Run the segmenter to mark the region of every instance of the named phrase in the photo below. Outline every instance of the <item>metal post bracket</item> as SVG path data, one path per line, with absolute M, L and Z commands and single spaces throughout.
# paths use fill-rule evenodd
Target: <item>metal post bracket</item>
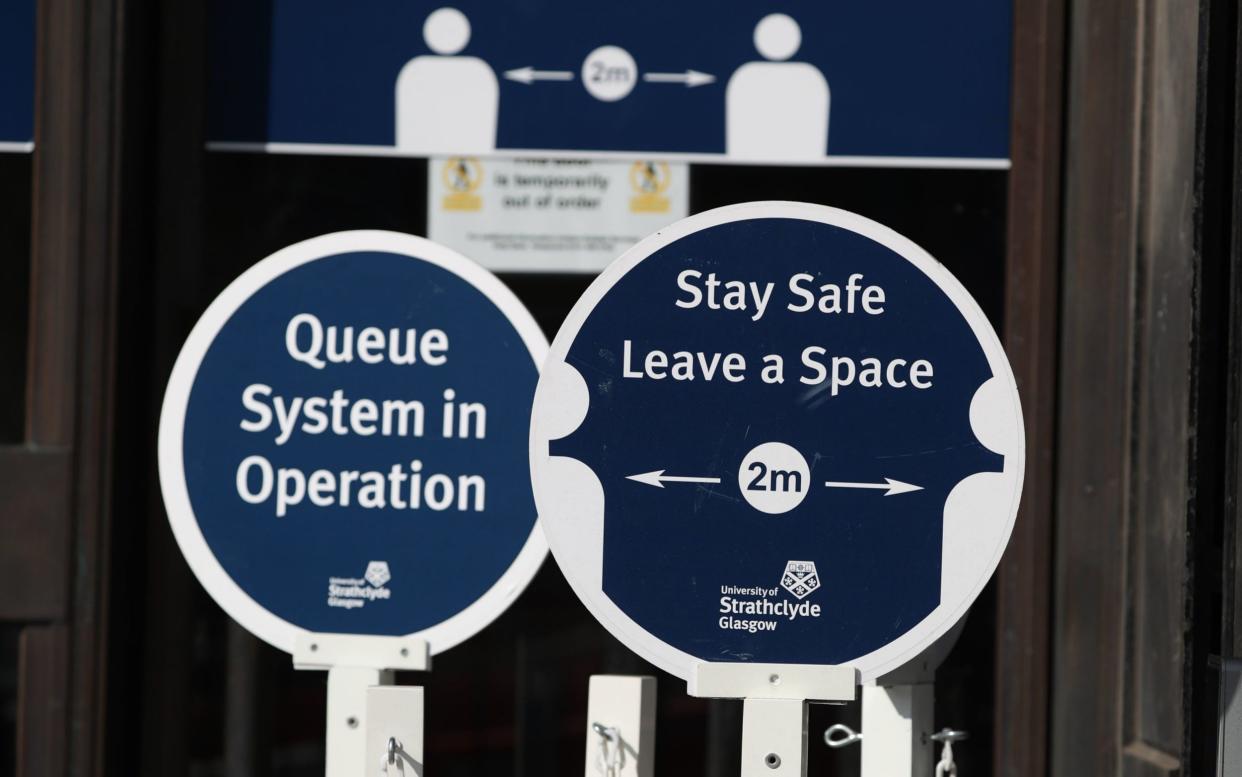
M 327 670 L 334 667 L 354 667 L 386 670 L 429 671 L 431 667 L 430 649 L 426 641 L 410 637 L 378 636 L 351 634 L 309 633 L 301 634 L 296 642 L 292 656 L 295 670 Z
M 858 672 L 851 666 L 709 662 L 701 662 L 696 665 L 687 685 L 689 695 L 704 698 L 776 699 L 818 701 L 853 701 L 856 697 Z

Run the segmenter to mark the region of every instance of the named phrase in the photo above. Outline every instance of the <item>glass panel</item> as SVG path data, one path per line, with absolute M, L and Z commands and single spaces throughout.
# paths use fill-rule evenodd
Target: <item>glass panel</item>
M 30 277 L 31 192 L 31 155 L 27 153 L 0 153 L 0 366 L 0 444 L 21 442 L 23 438 L 28 325 L 28 304 Z
M 7 774 L 14 773 L 16 766 L 16 748 L 18 681 L 18 645 L 21 628 L 20 624 L 0 623 L 0 773 Z
M 719 777 L 738 774 L 741 703 L 689 698 L 683 681 L 656 671 L 607 634 L 585 610 L 550 559 L 514 607 L 476 637 L 436 658 L 434 672 L 399 680 L 427 685 L 427 760 L 436 775 L 573 775 L 582 767 L 587 678 L 591 673 L 650 673 L 659 676 L 657 773 Z M 132 591 L 134 633 L 116 634 L 114 640 L 135 648 L 119 658 L 111 686 L 142 688 L 123 701 L 109 728 L 110 764 L 139 760 L 154 773 L 185 769 L 197 775 L 308 774 L 322 769 L 325 706 L 323 673 L 293 671 L 288 655 L 253 640 L 250 650 L 230 639 L 227 617 L 206 598 L 181 561 L 159 506 L 154 506 L 124 554 L 134 563 L 114 565 L 114 591 Z M 386 229 L 426 235 L 429 165 L 423 158 L 312 156 L 202 150 L 202 137 L 169 137 L 153 202 L 151 255 L 130 265 L 129 273 L 141 273 L 155 293 L 139 300 L 161 345 L 118 340 L 150 387 L 141 417 L 120 418 L 118 428 L 155 429 L 159 397 L 181 340 L 210 301 L 241 272 L 273 251 L 309 237 L 345 229 Z M 869 169 L 691 165 L 690 211 L 697 212 L 730 203 L 763 199 L 800 200 L 845 208 L 887 224 L 923 246 L 958 275 L 999 330 L 1003 317 L 1006 172 L 1000 170 Z M 994 601 L 990 587 L 976 605 L 957 648 L 942 669 L 936 723 L 970 730 L 973 738 L 955 751 L 961 768 L 972 774 L 990 771 Z M 583 273 L 505 273 L 501 278 L 527 305 L 550 338 L 594 275 Z M 858 747 L 832 751 L 822 744 L 822 731 L 836 721 L 858 727 L 858 705 L 813 707 L 809 745 L 811 775 L 857 774 Z M 171 90 L 203 87 L 203 68 L 190 47 L 163 47 L 161 105 L 202 105 L 198 97 Z M 160 505 L 153 461 L 141 455 L 118 458 L 118 480 L 146 484 L 151 505 Z M 261 92 L 266 64 L 234 59 L 231 72 Z M 257 3 L 247 13 L 261 18 L 270 12 L 270 3 Z M 250 32 L 265 39 L 269 30 L 259 20 Z
M 0 4 L 0 444 L 20 442 L 23 438 L 30 247 L 34 92 L 35 0 L 14 0 Z

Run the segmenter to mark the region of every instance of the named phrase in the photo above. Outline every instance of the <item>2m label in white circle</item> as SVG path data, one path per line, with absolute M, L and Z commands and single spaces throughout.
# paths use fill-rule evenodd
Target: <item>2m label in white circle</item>
M 802 504 L 811 484 L 810 470 L 805 458 L 793 447 L 781 442 L 768 442 L 760 445 L 750 451 L 742 461 L 738 474 L 739 487 L 747 502 L 756 509 L 765 513 L 775 515 L 789 512 Z
M 635 59 L 624 49 L 610 44 L 593 50 L 587 57 L 582 66 L 581 77 L 586 90 L 594 97 L 605 102 L 613 102 L 623 99 L 631 93 L 637 81 L 638 71 Z

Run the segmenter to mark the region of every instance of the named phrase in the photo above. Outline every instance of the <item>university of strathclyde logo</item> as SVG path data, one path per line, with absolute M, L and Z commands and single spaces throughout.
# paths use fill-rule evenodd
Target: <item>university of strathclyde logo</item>
M 362 608 L 370 603 L 389 600 L 393 593 L 385 586 L 391 579 L 390 567 L 386 561 L 370 561 L 367 566 L 362 577 L 344 576 L 332 576 L 328 577 L 327 606 L 350 610 Z
M 376 588 L 380 588 L 390 581 L 391 577 L 389 567 L 386 561 L 371 561 L 368 565 L 364 574 L 366 581 Z
M 814 562 L 810 561 L 788 561 L 781 582 L 782 587 L 800 600 L 819 588 L 820 584 Z

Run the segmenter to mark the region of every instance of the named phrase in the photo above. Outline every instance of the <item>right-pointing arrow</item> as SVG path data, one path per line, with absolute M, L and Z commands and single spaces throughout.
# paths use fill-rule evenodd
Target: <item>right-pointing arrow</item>
M 851 482 L 829 481 L 824 484 L 828 487 L 835 488 L 876 489 L 885 491 L 884 496 L 889 496 L 923 490 L 923 487 L 884 477 L 885 483 L 867 483 Z
M 716 79 L 715 75 L 689 69 L 679 73 L 662 73 L 652 72 L 644 73 L 642 77 L 645 82 L 652 83 L 682 83 L 688 88 L 714 83 Z

